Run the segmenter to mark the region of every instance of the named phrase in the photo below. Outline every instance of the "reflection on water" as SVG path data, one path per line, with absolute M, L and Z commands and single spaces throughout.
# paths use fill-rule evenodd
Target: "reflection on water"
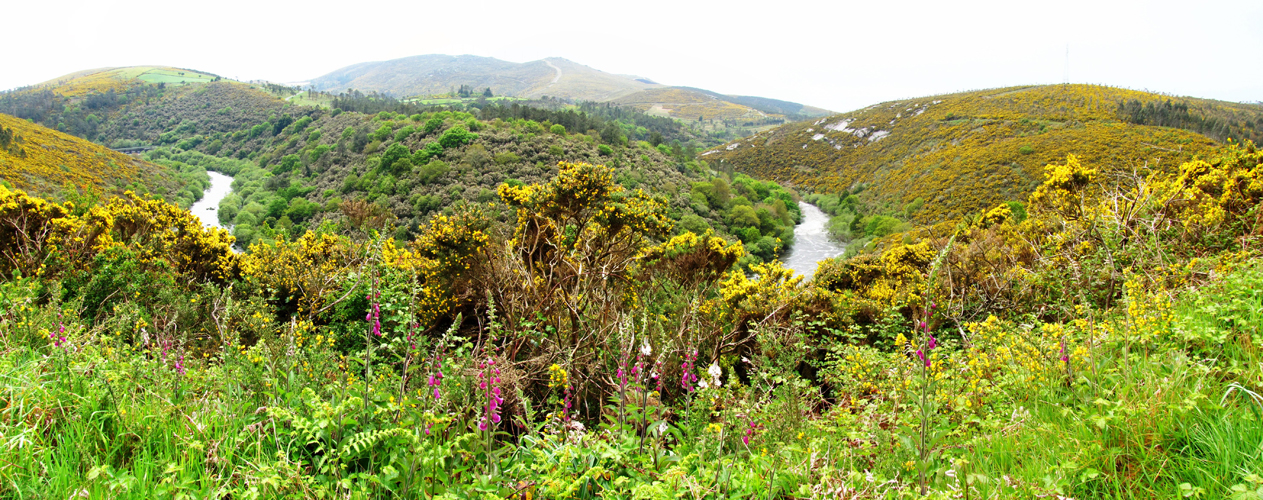
M 216 210 L 221 200 L 231 192 L 232 177 L 217 172 L 207 171 L 210 178 L 210 186 L 204 193 L 202 199 L 192 205 L 189 210 L 202 221 L 204 227 L 223 227 L 219 224 Z
M 800 201 L 799 206 L 803 215 L 802 222 L 795 227 L 794 233 L 795 237 L 794 244 L 788 253 L 780 258 L 787 268 L 793 269 L 797 273 L 809 279 L 813 276 L 818 266 L 819 261 L 841 255 L 846 250 L 844 246 L 830 240 L 826 227 L 830 217 L 813 205 Z

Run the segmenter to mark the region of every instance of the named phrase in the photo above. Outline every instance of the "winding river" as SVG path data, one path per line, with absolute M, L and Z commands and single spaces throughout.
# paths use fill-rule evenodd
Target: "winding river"
M 794 229 L 794 244 L 789 251 L 781 259 L 787 268 L 793 269 L 797 274 L 805 276 L 808 280 L 812 278 L 821 260 L 839 256 L 844 252 L 845 247 L 831 240 L 826 227 L 830 217 L 814 205 L 799 201 L 799 206 L 803 215 L 803 219 Z
M 831 240 L 826 227 L 830 217 L 813 205 L 803 202 L 798 202 L 804 218 L 794 229 L 795 242 L 792 248 L 781 259 L 785 266 L 810 279 L 814 274 L 820 261 L 841 255 L 846 247 Z M 217 209 L 222 199 L 231 193 L 232 177 L 217 172 L 209 171 L 210 185 L 204 193 L 202 199 L 192 205 L 190 212 L 199 218 L 205 227 L 224 228 L 218 223 Z
M 231 192 L 232 177 L 217 172 L 209 171 L 207 173 L 210 177 L 210 185 L 204 193 L 202 198 L 191 206 L 189 211 L 200 219 L 205 227 L 212 228 L 225 228 L 219 224 L 216 210 L 221 200 Z

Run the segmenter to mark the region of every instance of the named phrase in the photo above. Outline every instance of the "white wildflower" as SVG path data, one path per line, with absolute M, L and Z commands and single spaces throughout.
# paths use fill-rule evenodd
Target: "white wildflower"
M 717 362 L 713 362 L 708 369 L 707 372 L 710 375 L 712 384 L 717 388 L 721 386 L 720 378 L 722 371 Z
M 650 344 L 646 341 L 641 347 L 640 351 L 642 355 L 646 356 L 646 357 L 651 355 L 652 351 Z

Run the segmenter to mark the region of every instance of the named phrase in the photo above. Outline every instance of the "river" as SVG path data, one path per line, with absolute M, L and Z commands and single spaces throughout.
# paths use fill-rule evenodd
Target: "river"
M 221 200 L 231 192 L 232 177 L 217 172 L 209 171 L 207 173 L 210 177 L 210 185 L 204 193 L 202 198 L 191 206 L 189 211 L 200 219 L 206 228 L 224 228 L 218 223 L 217 210 Z
M 782 256 L 781 261 L 789 268 L 810 280 L 814 274 L 820 261 L 841 255 L 845 251 L 845 247 L 830 239 L 827 227 L 830 217 L 818 208 L 801 200 L 798 204 L 803 214 L 803 219 L 794 229 L 795 241 L 789 252 Z

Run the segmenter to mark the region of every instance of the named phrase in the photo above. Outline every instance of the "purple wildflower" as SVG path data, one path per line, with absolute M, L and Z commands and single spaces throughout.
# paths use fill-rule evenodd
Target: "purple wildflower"
M 484 362 L 480 363 L 479 388 L 487 393 L 487 402 L 485 414 L 479 425 L 479 430 L 487 430 L 491 424 L 497 424 L 501 422 L 501 417 L 499 413 L 499 408 L 503 401 L 499 385 L 501 381 L 499 369 L 495 367 L 495 361 L 489 358 Z
M 697 357 L 697 353 L 695 349 L 692 353 L 685 353 L 682 365 L 682 371 L 681 384 L 685 392 L 691 392 L 694 390 L 693 385 L 698 381 L 698 377 L 693 372 L 694 363 Z
M 66 344 L 65 327 L 61 320 L 61 314 L 58 312 L 58 330 L 55 334 L 50 332 L 50 338 L 53 342 L 55 347 L 61 348 Z
M 371 301 L 371 309 L 366 316 L 366 322 L 372 323 L 372 334 L 378 337 L 382 337 L 380 319 L 380 305 L 378 301 L 380 293 L 366 295 L 366 299 Z
M 755 435 L 758 429 L 762 427 L 762 426 L 751 419 L 747 418 L 748 422 L 747 428 L 742 438 L 743 444 L 748 446 L 750 441 Z

